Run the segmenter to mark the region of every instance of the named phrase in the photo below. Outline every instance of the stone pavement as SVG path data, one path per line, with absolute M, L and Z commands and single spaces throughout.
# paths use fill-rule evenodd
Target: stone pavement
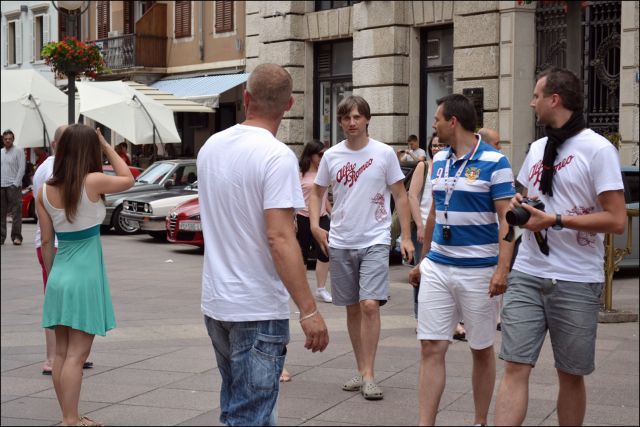
M 96 337 L 90 359 L 96 367 L 86 371 L 81 396 L 81 412 L 108 425 L 218 425 L 220 382 L 213 353 L 200 312 L 200 281 L 202 254 L 197 248 L 156 242 L 145 235 L 127 236 L 105 235 L 103 242 L 118 326 L 104 338 Z M 415 338 L 410 287 L 406 283 L 407 267 L 395 264 L 392 268 L 391 300 L 382 310 L 382 330 L 376 365 L 376 376 L 385 393 L 384 401 L 366 402 L 359 394 L 341 391 L 340 385 L 354 374 L 355 364 L 346 329 L 344 309 L 323 303 L 320 308 L 329 326 L 331 343 L 325 352 L 313 354 L 303 349 L 303 336 L 296 320 L 292 321 L 292 336 L 286 366 L 293 375 L 293 381 L 282 385 L 279 403 L 279 422 L 283 425 L 416 425 L 418 417 L 417 402 L 417 382 L 419 346 Z M 1 425 L 53 425 L 61 419 L 50 377 L 40 375 L 44 351 L 44 335 L 39 326 L 43 298 L 40 272 L 33 244 L 34 224 L 23 224 L 25 241 L 20 248 L 6 243 L 1 250 Z M 639 425 L 638 323 L 599 325 L 595 373 L 587 378 L 588 395 L 587 425 Z M 472 425 L 473 407 L 470 376 L 471 358 L 466 342 L 454 342 L 447 355 L 447 382 L 438 417 L 439 425 Z M 525 423 L 531 425 L 557 425 L 555 406 L 557 383 L 550 346 L 547 341 L 531 378 L 529 411 Z M 614 290 L 614 308 L 638 311 L 638 278 L 633 275 L 617 277 Z M 502 362 L 498 361 L 498 379 L 502 373 Z M 292 319 L 298 318 L 292 304 Z

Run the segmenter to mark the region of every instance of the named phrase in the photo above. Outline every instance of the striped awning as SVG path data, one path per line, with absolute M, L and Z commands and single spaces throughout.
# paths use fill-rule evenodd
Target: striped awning
M 190 112 L 213 113 L 214 109 L 200 103 L 194 102 L 171 93 L 133 81 L 126 81 L 125 83 L 140 92 L 163 104 L 174 112 Z
M 196 101 L 201 102 L 208 106 L 217 107 L 220 94 L 221 94 L 241 84 L 245 83 L 249 76 L 249 73 L 241 73 L 239 74 L 213 75 L 201 77 L 181 78 L 174 78 L 168 77 L 153 83 L 151 86 L 162 91 L 168 92 L 180 97 Z

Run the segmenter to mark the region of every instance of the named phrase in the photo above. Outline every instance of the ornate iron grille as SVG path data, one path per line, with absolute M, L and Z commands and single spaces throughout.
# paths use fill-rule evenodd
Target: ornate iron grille
M 567 31 L 581 31 L 582 63 L 580 76 L 583 82 L 585 99 L 584 110 L 585 120 L 588 127 L 604 135 L 618 132 L 620 67 L 620 25 L 621 1 L 590 1 L 581 5 L 581 25 L 568 26 L 565 4 L 570 2 L 539 1 L 536 11 L 536 35 L 537 39 L 536 64 L 536 74 L 551 66 L 567 67 L 567 54 L 575 55 L 577 52 L 567 52 Z M 544 136 L 543 126 L 536 126 L 536 139 Z M 571 7 L 579 6 L 576 1 Z
M 586 122 L 588 127 L 601 134 L 605 135 L 618 132 L 619 110 L 620 64 L 620 50 L 621 38 L 620 34 L 621 6 L 621 1 L 592 1 L 584 13 L 585 18 L 584 31 L 585 58 L 583 64 L 585 99 Z

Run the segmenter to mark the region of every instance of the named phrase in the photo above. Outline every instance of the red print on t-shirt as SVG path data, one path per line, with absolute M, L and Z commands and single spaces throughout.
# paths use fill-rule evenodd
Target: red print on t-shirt
M 342 167 L 338 171 L 336 175 L 336 181 L 339 183 L 343 182 L 344 186 L 352 187 L 362 173 L 373 163 L 373 159 L 371 158 L 366 162 L 356 169 L 357 164 L 348 162 Z
M 529 178 L 530 183 L 534 178 L 535 180 L 533 184 L 534 187 L 538 185 L 540 181 L 543 168 L 543 164 L 542 159 L 531 168 Z M 571 163 L 575 156 L 574 155 L 570 155 L 554 165 L 554 168 L 556 172 L 567 166 Z
M 375 213 L 375 218 L 377 222 L 382 222 L 386 218 L 387 214 L 385 207 L 385 202 L 384 195 L 380 193 L 376 193 L 376 195 L 372 198 L 371 202 L 377 205 Z
M 584 246 L 595 247 L 596 238 L 596 233 L 587 232 L 583 231 L 579 231 L 576 238 L 577 242 L 580 246 Z M 567 215 L 572 215 L 574 216 L 585 215 L 590 213 L 595 209 L 592 207 L 575 207 L 567 212 Z

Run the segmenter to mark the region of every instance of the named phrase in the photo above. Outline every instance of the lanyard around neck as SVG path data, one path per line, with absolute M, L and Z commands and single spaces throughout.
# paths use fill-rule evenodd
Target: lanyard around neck
M 450 182 L 449 177 L 449 171 L 451 164 L 451 155 L 447 159 L 444 175 L 445 197 L 444 208 L 444 216 L 447 224 L 448 222 L 448 209 L 450 200 L 455 188 L 457 182 L 462 173 L 466 167 L 468 162 L 476 153 L 482 140 L 479 138 L 477 144 L 467 157 Z

